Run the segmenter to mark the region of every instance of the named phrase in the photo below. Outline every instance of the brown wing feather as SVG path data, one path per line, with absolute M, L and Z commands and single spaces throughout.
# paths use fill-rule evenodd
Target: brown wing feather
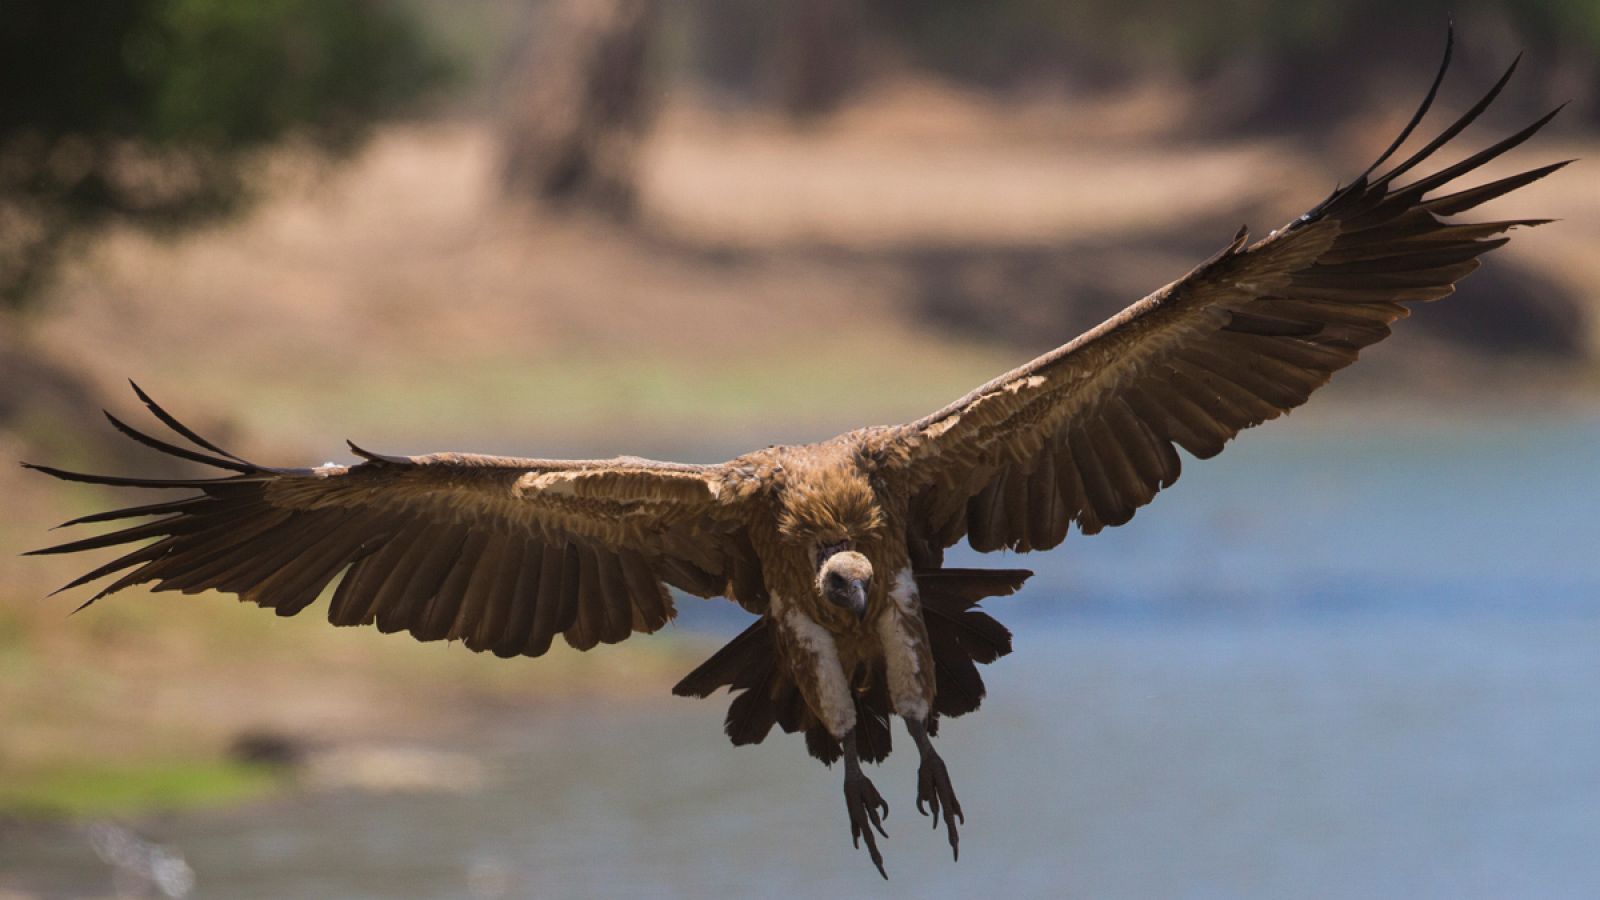
M 1179 446 L 1200 459 L 1214 456 L 1239 431 L 1275 417 L 1301 404 L 1364 348 L 1388 336 L 1391 323 L 1410 314 L 1404 303 L 1440 299 L 1479 264 L 1479 256 L 1505 243 L 1507 229 L 1544 223 L 1527 219 L 1459 225 L 1445 220 L 1541 178 L 1567 164 L 1557 163 L 1435 197 L 1427 196 L 1527 140 L 1552 114 L 1456 164 L 1401 187 L 1395 180 L 1427 159 L 1476 118 L 1503 89 L 1511 70 L 1468 112 L 1417 153 L 1383 175 L 1373 175 L 1411 133 L 1430 106 L 1450 59 L 1449 47 L 1426 100 L 1398 139 L 1365 173 L 1297 220 L 1247 249 L 1244 229 L 1213 259 L 1071 342 L 981 387 L 955 403 L 911 425 L 879 432 L 877 440 L 897 445 L 896 459 L 912 490 L 913 546 L 925 566 L 964 535 L 976 550 L 1052 548 L 1074 521 L 1085 535 L 1124 522 L 1180 474 Z
M 292 616 L 314 602 L 342 572 L 327 615 L 335 625 L 374 625 L 384 632 L 406 631 L 420 640 L 454 639 L 503 656 L 543 654 L 557 633 L 580 650 L 658 629 L 675 614 L 666 584 L 705 596 L 728 592 L 759 613 L 766 597 L 737 595 L 755 562 L 742 528 L 737 486 L 750 476 L 734 465 L 694 466 L 630 458 L 595 461 L 551 461 L 455 454 L 409 457 L 384 456 L 352 447 L 366 460 L 358 465 L 295 469 L 258 467 L 205 441 L 139 392 L 155 416 L 200 451 L 158 440 L 112 418 L 119 431 L 163 453 L 224 470 L 224 478 L 160 480 L 91 475 L 33 466 L 60 479 L 160 489 L 199 489 L 194 497 L 97 513 L 66 524 L 157 517 L 109 533 L 33 552 L 68 553 L 151 541 L 71 582 L 69 589 L 112 574 L 120 576 L 87 602 L 137 584 L 190 593 L 216 589 Z

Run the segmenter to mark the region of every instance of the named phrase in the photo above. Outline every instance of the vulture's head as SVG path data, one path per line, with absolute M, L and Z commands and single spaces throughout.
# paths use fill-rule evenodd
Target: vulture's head
M 848 470 L 824 468 L 785 493 L 778 521 L 780 535 L 796 554 L 803 553 L 814 567 L 816 592 L 825 602 L 864 618 L 872 590 L 873 568 L 864 551 L 882 541 L 886 521 L 868 479 Z
M 864 617 L 867 611 L 873 573 L 872 566 L 865 555 L 850 549 L 825 547 L 819 550 L 819 562 L 816 580 L 817 590 L 826 601 L 842 609 L 850 611 L 859 619 Z

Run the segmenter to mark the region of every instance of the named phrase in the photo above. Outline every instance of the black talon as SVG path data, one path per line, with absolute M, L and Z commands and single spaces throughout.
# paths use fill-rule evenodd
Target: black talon
M 882 823 L 888 817 L 889 806 L 872 783 L 861 771 L 855 747 L 853 730 L 843 740 L 845 755 L 844 792 L 851 828 L 853 846 L 858 850 L 864 837 L 870 858 L 882 877 L 889 879 L 873 833 L 874 829 L 885 838 L 889 837 Z
M 933 749 L 923 722 L 907 719 L 907 726 L 923 757 L 918 772 L 917 810 L 930 817 L 932 828 L 937 830 L 942 821 L 946 828 L 954 860 L 959 860 L 959 837 L 957 821 L 965 825 L 964 815 L 952 787 L 944 762 Z

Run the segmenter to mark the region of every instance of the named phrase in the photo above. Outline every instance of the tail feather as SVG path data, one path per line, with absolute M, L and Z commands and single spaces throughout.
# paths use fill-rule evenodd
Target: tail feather
M 934 659 L 937 685 L 933 712 L 927 726 L 935 734 L 940 716 L 959 716 L 978 709 L 986 691 L 977 668 L 1011 652 L 1011 634 L 1002 624 L 975 607 L 986 597 L 1011 595 L 1032 573 L 1025 570 L 937 569 L 915 572 Z M 777 724 L 785 733 L 803 732 L 809 753 L 830 766 L 842 756 L 840 744 L 805 704 L 792 677 L 780 665 L 768 620 L 762 617 L 682 679 L 672 690 L 678 696 L 706 697 L 725 686 L 733 693 L 724 728 L 735 745 L 760 743 Z M 880 762 L 892 751 L 891 706 L 883 671 L 869 673 L 870 680 L 856 693 L 858 750 L 863 761 Z
M 704 698 L 725 686 L 735 690 L 751 688 L 761 680 L 774 661 L 774 650 L 768 627 L 768 619 L 760 618 L 677 683 L 672 690 L 673 695 Z
M 777 711 L 767 685 L 775 672 L 770 665 L 767 674 L 752 687 L 738 694 L 730 705 L 725 724 L 725 731 L 735 746 L 759 743 L 766 737 L 775 723 Z

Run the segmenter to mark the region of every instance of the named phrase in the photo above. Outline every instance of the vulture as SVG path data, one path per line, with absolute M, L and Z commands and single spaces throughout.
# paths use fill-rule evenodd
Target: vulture
M 679 597 L 727 598 L 755 617 L 750 625 L 674 687 L 677 695 L 703 697 L 729 689 L 725 732 L 734 745 L 758 744 L 775 728 L 802 734 L 810 754 L 828 765 L 840 760 L 852 841 L 887 878 L 877 843 L 889 807 L 861 766 L 891 753 L 891 716 L 899 716 L 920 757 L 915 803 L 956 853 L 964 811 L 934 741 L 940 720 L 976 711 L 986 693 L 978 669 L 1011 651 L 1011 635 L 979 602 L 1018 591 L 1029 571 L 944 567 L 944 550 L 965 540 L 976 552 L 1049 550 L 1075 525 L 1084 536 L 1124 523 L 1180 475 L 1182 456 L 1209 459 L 1239 432 L 1298 407 L 1420 302 L 1441 299 L 1514 229 L 1549 219 L 1461 222 L 1455 217 L 1561 169 L 1560 162 L 1466 187 L 1458 181 L 1531 138 L 1558 110 L 1452 164 L 1425 166 L 1496 100 L 1517 63 L 1478 102 L 1413 154 L 1391 163 L 1435 100 L 1451 56 L 1447 39 L 1443 62 L 1417 111 L 1377 161 L 1304 214 L 1252 244 L 1243 228 L 1213 257 L 1089 331 L 910 424 L 867 427 L 810 445 L 768 447 L 719 464 L 691 465 L 629 457 L 576 461 L 448 453 L 396 457 L 350 445 L 355 464 L 280 469 L 251 462 L 202 437 L 133 386 L 151 415 L 173 433 L 163 440 L 106 415 L 120 433 L 155 450 L 217 471 L 205 477 L 153 479 L 89 474 L 29 465 L 58 479 L 160 491 L 158 502 L 89 514 L 66 524 L 121 522 L 116 530 L 32 552 L 54 554 L 120 547 L 121 553 L 61 589 L 116 576 L 84 604 L 134 585 L 187 593 L 219 591 L 290 617 L 312 606 L 335 581 L 326 613 L 331 623 L 454 642 L 503 657 L 544 655 L 558 637 L 579 651 L 657 631 L 673 619 Z

